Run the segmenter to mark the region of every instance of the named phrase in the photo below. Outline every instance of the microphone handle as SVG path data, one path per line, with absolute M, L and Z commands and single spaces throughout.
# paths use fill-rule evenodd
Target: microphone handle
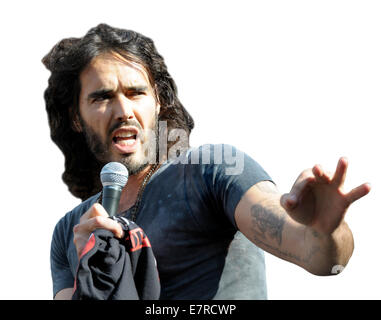
M 121 194 L 122 188 L 116 185 L 110 185 L 103 187 L 102 200 L 102 205 L 111 217 L 117 214 L 117 211 L 119 206 L 119 202 Z

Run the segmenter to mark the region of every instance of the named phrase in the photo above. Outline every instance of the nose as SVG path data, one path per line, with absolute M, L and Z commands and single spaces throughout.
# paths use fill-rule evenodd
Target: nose
M 122 94 L 118 95 L 113 109 L 114 115 L 115 120 L 120 121 L 124 121 L 129 120 L 135 118 L 134 111 L 133 112 L 132 102 L 126 97 Z

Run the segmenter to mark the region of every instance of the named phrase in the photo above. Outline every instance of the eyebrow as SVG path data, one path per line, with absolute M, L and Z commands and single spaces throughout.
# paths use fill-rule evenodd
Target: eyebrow
M 102 89 L 97 90 L 89 94 L 87 98 L 89 100 L 98 98 L 111 93 L 114 91 L 111 89 L 102 88 Z
M 87 98 L 89 100 L 99 98 L 104 96 L 105 95 L 113 93 L 115 91 L 112 89 L 102 88 L 100 89 L 99 89 L 90 93 Z M 133 91 L 140 92 L 147 91 L 149 87 L 145 86 L 130 86 L 123 89 L 126 91 Z
M 131 86 L 124 89 L 127 91 L 135 91 L 140 92 L 149 90 L 148 89 L 148 87 L 146 86 L 141 85 L 143 86 Z

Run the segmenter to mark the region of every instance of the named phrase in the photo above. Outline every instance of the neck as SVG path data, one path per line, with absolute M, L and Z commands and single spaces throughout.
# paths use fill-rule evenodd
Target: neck
M 148 166 L 138 173 L 134 175 L 129 177 L 126 186 L 123 188 L 119 204 L 119 207 L 118 212 L 122 212 L 125 211 L 133 206 L 136 202 L 139 190 L 142 184 L 144 179 L 152 167 L 152 165 L 148 165 Z

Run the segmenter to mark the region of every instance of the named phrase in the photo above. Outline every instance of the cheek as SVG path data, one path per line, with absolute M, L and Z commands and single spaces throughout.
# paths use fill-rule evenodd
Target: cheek
M 94 109 L 89 111 L 88 109 L 84 108 L 81 112 L 81 108 L 80 110 L 80 114 L 83 120 L 87 126 L 91 127 L 92 130 L 101 137 L 105 138 L 107 134 L 108 123 L 108 119 L 110 118 L 107 114 L 106 109 Z
M 144 102 L 146 103 L 139 105 L 136 109 L 135 116 L 143 128 L 143 129 L 147 129 L 151 128 L 156 118 L 156 113 L 158 108 L 156 107 L 156 103 L 154 99 L 147 101 Z

